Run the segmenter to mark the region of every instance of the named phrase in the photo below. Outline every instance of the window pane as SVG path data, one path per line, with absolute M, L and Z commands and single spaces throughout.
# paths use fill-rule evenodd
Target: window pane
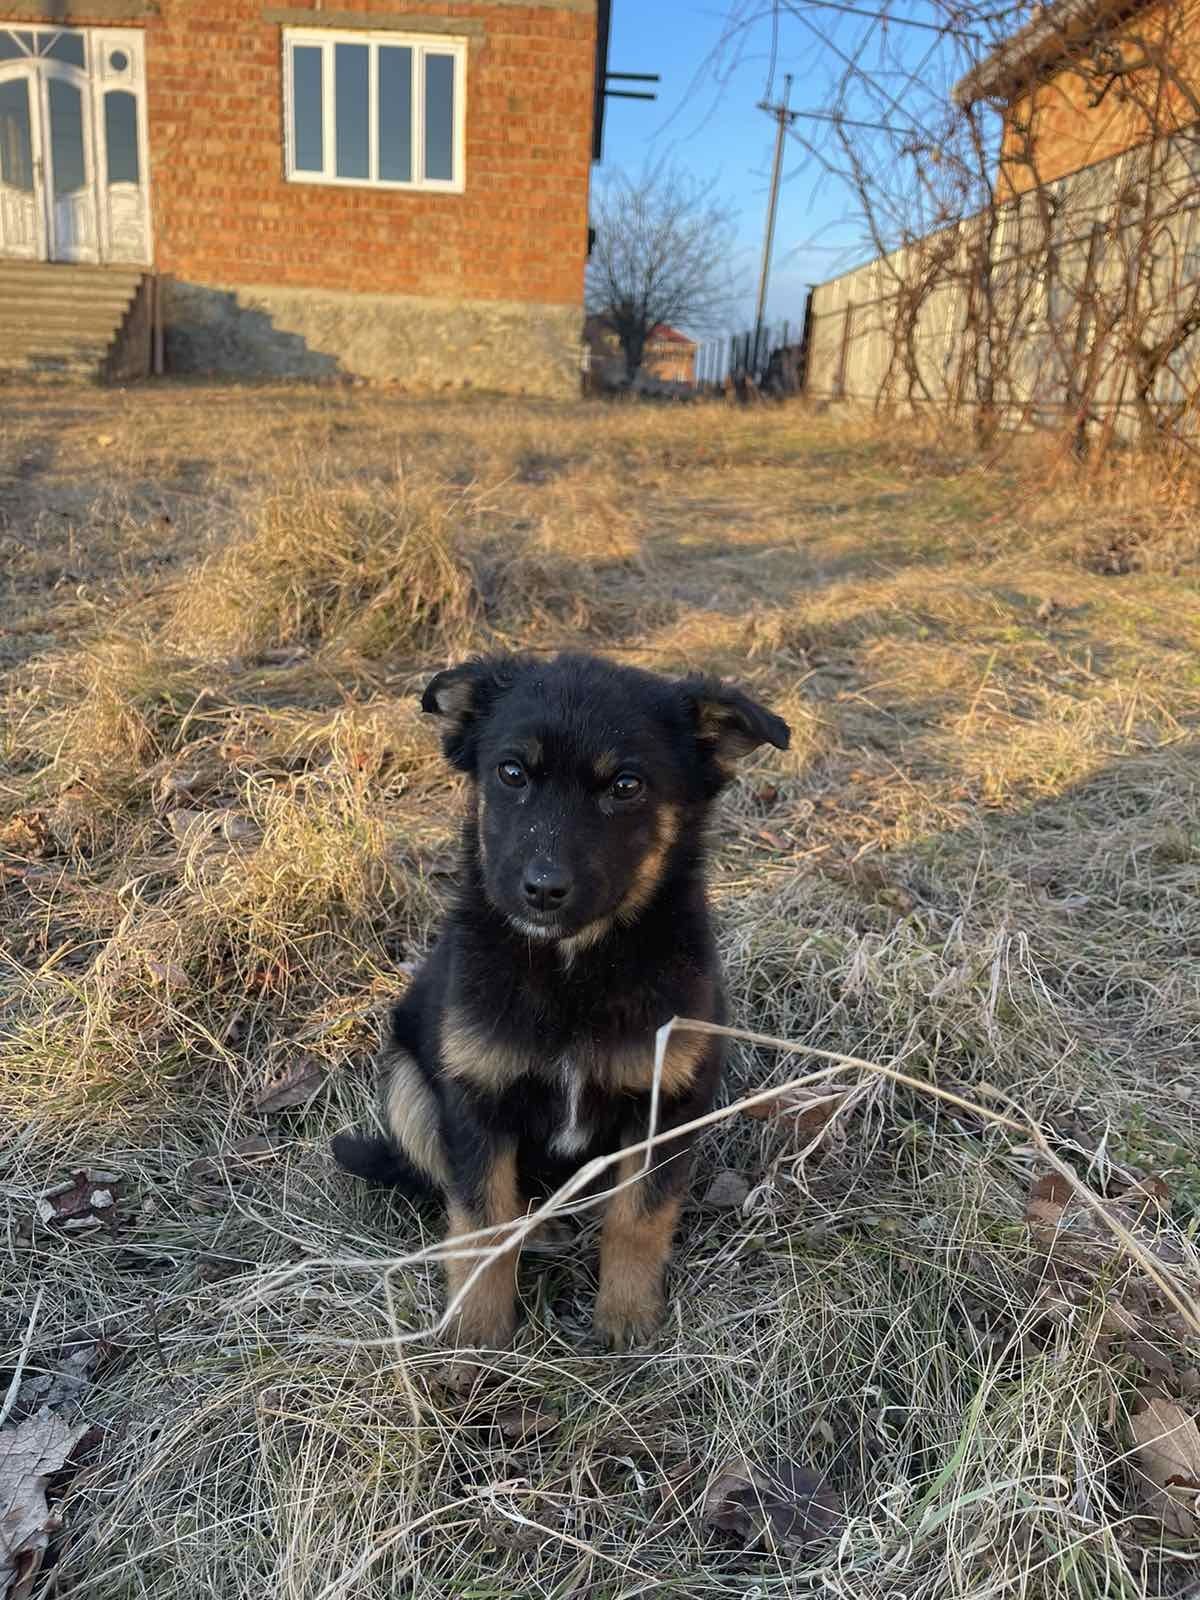
M 412 180 L 412 51 L 409 47 L 380 46 L 378 53 L 379 178 L 384 181 L 407 182 Z
M 43 51 L 47 57 L 62 61 L 81 68 L 85 66 L 84 51 L 84 40 L 82 34 L 65 32 L 57 35 Z
M 61 196 L 77 192 L 86 186 L 83 134 L 82 99 L 79 89 L 60 78 L 50 78 L 48 84 L 54 195 Z
M 27 193 L 33 192 L 30 106 L 27 81 L 24 77 L 0 83 L 0 182 Z
M 125 182 L 137 184 L 139 180 L 139 167 L 136 101 L 133 95 L 125 91 L 109 91 L 104 98 L 105 128 L 107 160 L 107 180 L 109 185 Z
M 322 48 L 316 47 L 294 46 L 292 52 L 293 131 L 293 162 L 296 170 L 310 172 L 323 171 Z
M 335 47 L 335 73 L 336 172 L 339 177 L 364 179 L 369 176 L 369 147 L 368 124 L 369 92 L 369 46 L 337 43 Z
M 0 30 L 0 61 L 21 58 L 29 53 L 28 48 L 22 46 L 21 40 L 30 36 Z
M 451 181 L 454 175 L 453 154 L 454 98 L 454 56 L 427 53 L 425 59 L 425 178 Z

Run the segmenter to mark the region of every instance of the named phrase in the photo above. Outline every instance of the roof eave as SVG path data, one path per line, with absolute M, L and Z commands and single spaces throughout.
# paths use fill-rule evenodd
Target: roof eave
M 1040 72 L 1072 50 L 1089 43 L 1103 23 L 1141 8 L 1148 0 L 1058 0 L 1003 42 L 954 85 L 951 98 L 963 108 L 985 99 L 1010 99 L 1015 91 L 1028 87 Z

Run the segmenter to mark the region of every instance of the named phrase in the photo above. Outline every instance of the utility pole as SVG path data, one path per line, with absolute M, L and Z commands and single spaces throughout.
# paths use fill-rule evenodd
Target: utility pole
M 757 365 L 762 334 L 774 237 L 783 148 L 786 131 L 799 114 L 789 109 L 792 75 L 786 75 L 782 104 L 760 102 L 757 108 L 775 117 L 777 124 L 776 138 L 759 285 L 755 326 L 753 362 Z

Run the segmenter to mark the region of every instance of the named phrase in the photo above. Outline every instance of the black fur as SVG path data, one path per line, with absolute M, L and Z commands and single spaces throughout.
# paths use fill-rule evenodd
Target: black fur
M 655 1031 L 674 1014 L 721 1021 L 726 1006 L 705 897 L 706 822 L 711 801 L 731 776 L 733 760 L 765 741 L 786 748 L 788 727 L 740 691 L 704 678 L 674 681 L 590 657 L 566 655 L 547 661 L 513 656 L 473 661 L 437 675 L 424 691 L 422 706 L 440 719 L 446 757 L 473 780 L 462 836 L 460 886 L 439 940 L 392 1016 L 384 1085 L 384 1124 L 392 1136 L 340 1135 L 333 1154 L 348 1171 L 421 1197 L 442 1189 L 456 1212 L 482 1226 L 509 1220 L 489 1212 L 497 1161 L 508 1151 L 515 1159 L 523 1196 L 550 1190 L 587 1159 L 645 1137 Z M 664 1076 L 661 1129 L 687 1123 L 712 1106 L 723 1055 L 718 1039 L 676 1034 L 681 1063 Z M 627 1233 L 679 1198 L 688 1177 L 689 1138 L 661 1146 L 653 1174 L 642 1182 Z M 617 1340 L 646 1332 L 646 1317 L 609 1309 L 606 1331 Z M 614 1246 L 607 1272 L 639 1275 L 638 1246 Z

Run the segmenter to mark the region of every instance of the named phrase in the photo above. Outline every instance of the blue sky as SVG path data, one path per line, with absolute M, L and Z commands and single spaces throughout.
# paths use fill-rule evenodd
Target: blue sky
M 771 68 L 773 28 L 770 4 L 758 9 L 752 0 L 730 0 L 745 21 L 733 46 L 719 49 L 729 30 L 729 11 L 694 0 L 614 0 L 609 67 L 614 71 L 661 73 L 657 103 L 608 99 L 603 164 L 637 175 L 648 161 L 666 159 L 715 184 L 720 199 L 738 212 L 738 265 L 747 287 L 738 311 L 746 326 L 752 321 L 776 124 L 760 109 Z M 786 149 L 767 314 L 770 320 L 802 318 L 806 283 L 823 281 L 872 254 L 849 188 L 830 179 L 796 142 L 789 140 Z M 791 106 L 816 110 L 829 105 L 846 54 L 858 52 L 871 72 L 882 66 L 880 24 L 828 10 L 807 9 L 797 0 L 780 18 L 774 67 L 774 99 L 780 96 L 785 71 L 794 74 Z M 890 46 L 921 71 L 929 88 L 956 75 L 945 45 L 923 30 L 891 28 Z M 861 86 L 845 102 L 845 114 L 868 118 L 895 117 Z M 892 0 L 892 14 L 926 20 L 932 15 L 927 0 Z M 829 136 L 816 121 L 798 123 L 813 142 Z M 881 10 L 881 0 L 854 0 L 866 9 Z M 643 90 L 646 84 L 616 85 Z

